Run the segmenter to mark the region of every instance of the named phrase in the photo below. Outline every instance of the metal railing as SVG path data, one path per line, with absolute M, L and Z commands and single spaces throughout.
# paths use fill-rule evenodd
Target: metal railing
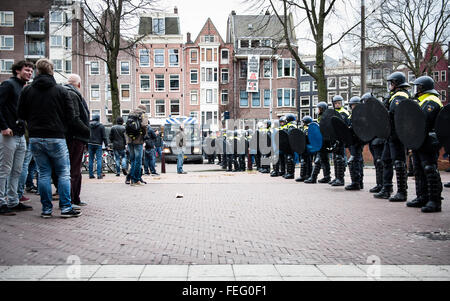
M 45 56 L 45 42 L 34 42 L 32 43 L 25 43 L 24 48 L 24 55 L 27 56 Z
M 45 34 L 45 20 L 42 18 L 38 18 L 40 19 L 26 19 L 25 22 L 24 32 L 27 33 L 27 32 L 40 33 Z

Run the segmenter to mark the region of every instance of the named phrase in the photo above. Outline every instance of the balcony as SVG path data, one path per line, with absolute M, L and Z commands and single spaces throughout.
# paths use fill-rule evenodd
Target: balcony
M 45 42 L 34 42 L 32 43 L 25 43 L 24 48 L 24 57 L 27 59 L 37 59 L 44 58 L 45 56 Z
M 375 86 L 384 86 L 384 82 L 383 79 L 379 78 L 381 79 L 367 79 L 366 82 L 368 85 Z
M 40 37 L 45 36 L 45 19 L 43 18 L 35 18 L 31 19 L 27 19 L 25 20 L 24 33 L 26 35 L 34 37 Z

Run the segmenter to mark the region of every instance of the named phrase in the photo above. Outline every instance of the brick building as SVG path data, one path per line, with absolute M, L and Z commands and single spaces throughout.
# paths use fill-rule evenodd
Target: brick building
M 433 49 L 432 44 L 433 43 L 429 43 L 426 50 L 425 57 L 421 65 L 422 70 L 426 68 L 426 63 L 432 60 L 435 65 L 432 69 L 431 74 L 427 74 L 434 79 L 435 83 L 435 88 L 440 94 L 440 98 L 445 106 L 448 102 L 448 90 L 450 82 L 449 81 L 449 60 L 444 54 L 441 44 Z
M 233 11 L 228 18 L 227 27 L 227 42 L 233 44 L 234 49 L 233 72 L 234 76 L 233 81 L 234 92 L 230 114 L 230 118 L 235 120 L 240 128 L 248 127 L 255 128 L 258 121 L 266 120 L 271 117 L 275 119 L 287 113 L 297 114 L 298 100 L 297 88 L 298 84 L 297 67 L 295 60 L 286 48 L 282 37 L 283 27 L 275 15 L 238 15 Z M 259 55 L 259 63 L 258 92 L 247 92 L 248 57 L 252 55 Z M 290 41 L 296 41 L 295 32 L 290 25 Z M 289 24 L 293 24 L 292 16 L 289 16 Z

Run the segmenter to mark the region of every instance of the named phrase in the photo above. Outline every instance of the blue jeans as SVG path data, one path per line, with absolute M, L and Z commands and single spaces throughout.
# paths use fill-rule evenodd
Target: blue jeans
M 128 143 L 128 148 L 130 156 L 130 164 L 131 162 L 130 172 L 131 182 L 136 182 L 140 181 L 141 177 L 141 171 L 143 151 L 143 144 L 136 144 Z
M 35 174 L 39 172 L 35 160 L 32 160 L 29 165 L 28 167 L 28 171 L 25 185 L 27 186 L 25 187 L 30 187 L 30 188 L 34 186 L 34 180 Z
M 155 166 L 156 160 L 156 151 L 153 147 L 153 149 L 147 149 L 145 150 L 144 161 L 144 169 L 146 173 L 148 173 L 150 168 L 150 172 L 153 174 L 157 173 L 156 172 Z
M 66 213 L 72 210 L 71 201 L 70 163 L 68 148 L 65 139 L 53 138 L 30 138 L 30 148 L 39 170 L 39 176 L 38 187 L 41 199 L 42 207 L 42 212 L 46 214 L 51 213 L 53 208 L 52 201 L 52 189 L 51 184 L 52 166 L 58 180 L 59 205 L 62 213 Z
M 19 178 L 20 178 L 24 159 L 26 151 L 26 142 L 24 136 L 4 136 L 0 134 L 0 206 L 6 205 L 9 207 L 14 207 L 20 202 L 17 194 Z
M 183 167 L 184 155 L 184 151 L 180 150 L 179 151 L 177 155 L 177 172 L 179 173 L 183 172 Z
M 162 151 L 162 147 L 156 147 L 155 150 L 155 163 L 156 161 L 156 154 L 158 154 L 158 157 L 161 161 Z
M 120 174 L 120 165 L 122 165 L 122 169 L 126 169 L 127 168 L 126 155 L 125 149 L 121 150 L 113 150 L 115 159 L 116 167 L 116 174 Z
M 19 179 L 17 192 L 18 194 L 19 200 L 23 195 L 26 181 L 28 177 L 28 169 L 30 162 L 32 158 L 32 154 L 30 149 L 29 146 L 28 146 L 26 151 L 21 174 Z
M 102 156 L 103 154 L 101 145 L 98 145 L 88 144 L 89 158 L 89 176 L 92 177 L 94 176 L 93 171 L 94 155 L 97 162 L 97 176 L 100 177 L 102 176 Z

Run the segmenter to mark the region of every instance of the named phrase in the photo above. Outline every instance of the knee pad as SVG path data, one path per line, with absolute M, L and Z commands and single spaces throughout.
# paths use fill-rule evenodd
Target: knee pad
M 406 163 L 405 162 L 400 160 L 396 160 L 394 163 L 395 168 L 401 168 L 406 166 Z
M 425 174 L 429 175 L 432 174 L 437 173 L 437 170 L 436 165 L 425 165 L 424 170 Z

